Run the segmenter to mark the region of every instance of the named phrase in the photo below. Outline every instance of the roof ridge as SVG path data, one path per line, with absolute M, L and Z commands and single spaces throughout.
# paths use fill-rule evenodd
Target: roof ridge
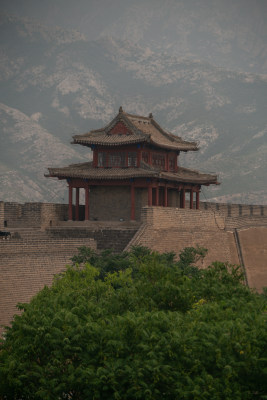
M 123 111 L 122 113 L 127 116 L 131 117 L 144 119 L 147 120 L 151 120 L 151 118 L 149 117 L 142 116 L 140 115 L 127 113 Z
M 113 119 L 113 120 L 102 128 L 101 129 L 91 130 L 91 131 L 87 133 L 90 133 L 105 132 L 107 135 L 109 130 L 110 130 L 115 126 L 117 122 L 121 122 L 125 124 L 128 128 L 138 135 L 145 138 L 150 137 L 150 135 L 138 129 L 137 128 L 128 117 L 134 116 L 123 111 L 119 111 L 119 112 Z M 149 118 L 143 117 L 139 117 L 144 119 L 149 120 Z M 133 117 L 138 117 L 139 119 L 138 115 Z
M 173 149 L 179 151 L 194 151 L 198 150 L 198 146 L 196 142 L 186 141 L 161 127 L 157 121 L 155 121 L 151 112 L 148 117 L 127 113 L 120 107 L 119 111 L 115 117 L 110 122 L 100 129 L 95 129 L 81 135 L 74 135 L 72 144 L 78 143 L 85 146 L 105 144 L 110 145 L 125 144 L 136 143 L 140 141 L 145 142 L 145 141 L 159 147 Z M 124 125 L 129 134 L 123 140 L 118 138 L 125 135 L 120 135 L 120 130 L 115 130 L 111 135 L 111 132 L 116 125 L 120 123 Z

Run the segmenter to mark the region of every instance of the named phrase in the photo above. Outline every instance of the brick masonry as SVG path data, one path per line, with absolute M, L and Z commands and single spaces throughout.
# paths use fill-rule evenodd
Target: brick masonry
M 91 218 L 98 220 L 111 221 L 109 220 L 117 221 L 121 219 L 128 220 L 131 213 L 131 199 L 130 190 L 131 190 L 129 186 L 91 186 L 90 191 L 90 201 L 89 205 Z M 135 188 L 135 218 L 139 220 L 141 213 L 141 209 L 147 202 L 147 190 L 140 188 Z
M 242 253 L 246 271 L 247 281 L 249 286 L 256 289 L 257 291 L 261 291 L 262 287 L 267 286 L 267 223 L 266 226 L 257 226 L 246 228 L 239 228 L 238 233 L 240 244 L 242 249 Z
M 68 205 L 64 204 L 42 203 L 28 203 L 22 204 L 10 202 L 0 202 L 0 227 L 1 223 L 8 231 L 11 228 L 17 228 L 34 227 L 38 228 L 45 227 L 51 225 L 57 225 L 58 222 L 62 220 L 67 220 L 68 212 Z
M 221 215 L 208 211 L 192 210 L 167 207 L 144 207 L 142 210 L 142 218 L 143 226 L 128 245 L 128 248 L 133 245 L 143 245 L 160 252 L 169 252 L 173 251 L 178 255 L 183 248 L 198 245 L 208 249 L 208 253 L 204 261 L 203 267 L 208 265 L 214 260 L 227 261 L 234 263 L 238 262 L 235 246 L 233 233 L 225 231 L 225 219 Z
M 119 198 L 112 192 L 106 201 L 105 190 L 95 193 L 98 207 L 95 211 L 102 221 L 66 221 L 68 209 L 67 204 L 31 203 L 20 204 L 0 202 L 0 228 L 11 232 L 11 240 L 0 240 L 0 325 L 7 324 L 12 320 L 18 302 L 27 302 L 45 285 L 51 285 L 54 274 L 61 272 L 80 246 L 85 245 L 100 250 L 111 247 L 117 252 L 135 245 L 142 245 L 161 252 L 174 251 L 177 255 L 185 247 L 200 245 L 208 249 L 208 254 L 203 263 L 204 267 L 216 260 L 240 264 L 240 258 L 236 238 L 236 231 L 239 238 L 239 244 L 249 285 L 260 291 L 263 286 L 267 286 L 267 206 L 259 206 L 200 203 L 200 210 L 176 208 L 176 198 L 171 201 L 172 207 L 142 207 L 146 201 L 146 192 L 141 189 L 136 194 L 137 211 L 136 216 L 140 223 L 118 222 L 118 212 L 125 220 L 129 214 L 129 187 L 120 187 L 121 192 Z M 119 200 L 125 195 L 124 204 Z
M 46 237 L 45 234 L 30 230 L 30 232 L 20 231 L 16 231 L 20 238 L 0 241 L 0 267 L 1 271 L 0 290 L 0 325 L 6 325 L 11 321 L 14 314 L 17 313 L 16 304 L 19 302 L 29 302 L 34 295 L 46 285 L 51 285 L 54 275 L 63 271 L 73 255 L 77 252 L 77 248 L 84 245 L 88 246 L 92 248 L 96 248 L 96 242 L 91 238 L 58 238 L 58 239 Z

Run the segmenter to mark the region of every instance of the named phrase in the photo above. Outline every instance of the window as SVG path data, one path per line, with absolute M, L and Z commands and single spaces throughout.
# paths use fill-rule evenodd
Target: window
M 98 167 L 105 167 L 106 165 L 107 158 L 107 154 L 104 152 L 99 152 L 98 155 Z
M 146 163 L 148 164 L 149 160 L 149 156 L 148 152 L 142 152 L 142 160 Z
M 111 167 L 115 168 L 122 167 L 136 167 L 137 165 L 137 152 L 128 152 L 124 151 L 118 152 L 120 151 L 116 152 L 99 152 L 98 155 L 98 167 Z M 128 154 L 128 158 L 127 160 L 127 156 Z
M 163 154 L 157 153 L 153 153 L 152 156 L 152 165 L 159 168 L 159 169 L 164 170 L 165 168 L 165 155 Z
M 128 152 L 128 167 L 136 167 L 137 165 L 137 152 Z
M 171 157 L 170 159 L 169 157 L 169 169 L 170 171 L 174 171 L 175 169 L 175 157 Z
M 124 167 L 125 165 L 125 161 L 126 157 L 125 156 L 125 152 L 111 152 L 113 153 L 109 153 L 109 157 L 108 166 L 111 167 Z

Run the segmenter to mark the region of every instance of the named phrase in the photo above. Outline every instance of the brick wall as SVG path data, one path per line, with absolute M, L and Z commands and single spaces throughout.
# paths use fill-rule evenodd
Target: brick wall
M 267 226 L 267 216 L 253 215 L 251 216 L 245 216 L 231 217 L 227 217 L 225 218 L 226 224 L 226 229 L 230 230 L 236 228 L 248 227 L 257 226 Z
M 0 227 L 4 220 L 7 228 L 20 227 L 42 227 L 58 225 L 59 221 L 67 220 L 68 216 L 68 204 L 46 203 L 28 203 L 22 204 L 10 202 L 0 202 Z M 91 219 L 102 220 L 117 220 L 121 219 L 130 220 L 131 207 L 130 186 L 106 187 L 91 187 L 90 189 L 90 213 Z M 252 217 L 267 217 L 267 206 L 259 205 L 249 205 L 200 202 L 200 211 L 213 211 L 224 217 L 228 217 L 228 223 L 230 223 L 229 218 Z M 147 206 L 147 190 L 142 188 L 135 188 L 135 216 L 136 220 L 140 220 L 142 207 Z M 180 201 L 178 191 L 169 189 L 168 194 L 169 207 L 179 207 Z M 81 216 L 84 215 L 84 206 L 80 205 Z M 186 209 L 189 209 L 189 202 L 186 200 Z M 73 215 L 75 214 L 73 205 Z M 3 206 L 4 208 L 4 216 L 3 213 Z
M 17 223 L 18 225 L 20 222 L 22 213 L 22 209 L 23 205 L 18 203 L 6 202 L 4 204 L 4 216 L 5 226 L 8 228 L 13 226 Z
M 90 191 L 90 219 L 107 221 L 110 220 L 130 220 L 131 214 L 131 193 L 130 186 L 117 186 L 103 187 L 99 186 L 97 187 L 91 186 Z M 141 212 L 141 207 L 147 203 L 147 190 L 139 188 L 135 190 L 135 218 L 139 220 Z
M 95 226 L 92 222 L 90 227 L 56 227 L 47 229 L 51 238 L 90 238 L 94 239 L 97 245 L 97 250 L 113 249 L 115 252 L 119 252 L 123 251 L 126 246 L 135 234 L 139 226 L 135 225 L 131 227 L 119 227 L 115 228 L 109 227 L 99 227 Z
M 66 204 L 46 203 L 42 203 L 41 206 L 41 213 L 40 217 L 41 217 L 40 223 L 41 227 L 45 227 L 57 225 L 60 221 L 66 221 L 68 218 L 68 205 Z
M 27 203 L 23 204 L 7 202 L 4 207 L 5 217 L 4 216 L 5 221 L 5 225 L 7 228 L 20 227 L 39 227 L 41 219 L 41 203 Z
M 238 230 L 238 233 L 242 255 L 245 267 L 247 279 L 249 286 L 255 288 L 259 291 L 261 291 L 263 287 L 267 287 L 267 227 L 252 227 L 244 229 Z
M 212 210 L 217 211 L 224 215 L 229 217 L 248 216 L 267 216 L 267 205 L 249 205 L 239 204 L 223 203 L 201 202 L 200 203 L 200 209 L 205 210 Z
M 48 203 L 27 203 L 23 204 L 8 202 L 4 203 L 4 219 L 6 228 L 16 228 L 36 227 L 56 225 L 59 221 L 67 219 L 68 205 L 64 204 Z
M 132 245 L 143 245 L 160 252 L 174 252 L 178 255 L 183 248 L 198 245 L 208 249 L 208 253 L 203 265 L 205 266 L 216 260 L 227 261 L 234 263 L 238 262 L 233 232 L 225 232 L 225 218 L 213 212 L 205 211 L 164 207 L 144 207 L 142 210 L 142 226 L 127 247 L 128 250 Z
M 169 207 L 149 207 L 147 206 L 142 208 L 141 221 L 144 223 L 152 224 L 156 228 L 166 228 L 176 226 L 174 227 L 186 228 L 184 229 L 190 228 L 194 229 L 196 228 L 205 230 L 218 227 L 224 229 L 225 227 L 225 218 L 221 214 L 208 211 L 194 210 Z
M 84 245 L 88 246 L 92 248 L 96 248 L 96 244 L 94 240 L 90 238 L 45 238 L 44 233 L 36 231 L 28 234 L 24 239 L 15 239 L 13 238 L 8 241 L 0 240 L 0 252 L 1 256 L 0 261 L 1 278 L 0 283 L 0 325 L 8 325 L 12 319 L 14 314 L 18 312 L 15 305 L 19 302 L 29 302 L 34 295 L 46 285 L 51 285 L 54 275 L 64 270 L 66 265 L 70 262 L 70 258 L 77 252 L 77 248 Z

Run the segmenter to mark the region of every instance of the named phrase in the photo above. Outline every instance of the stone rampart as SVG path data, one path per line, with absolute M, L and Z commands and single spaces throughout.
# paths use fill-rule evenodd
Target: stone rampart
M 67 204 L 31 203 L 20 204 L 0 202 L 0 228 L 11 232 L 11 240 L 0 240 L 0 271 L 1 275 L 0 286 L 0 324 L 8 324 L 16 310 L 15 306 L 17 302 L 26 302 L 45 285 L 50 285 L 55 274 L 61 272 L 80 246 L 85 245 L 99 250 L 111 248 L 118 252 L 129 248 L 133 245 L 143 245 L 160 252 L 174 252 L 178 255 L 183 248 L 199 245 L 208 249 L 208 254 L 204 261 L 203 267 L 217 260 L 240 264 L 243 257 L 248 282 L 251 287 L 261 290 L 262 286 L 267 286 L 266 255 L 267 206 L 251 206 L 208 203 L 200 203 L 200 210 L 169 207 L 143 207 L 141 211 L 141 221 L 136 223 L 113 221 L 66 221 L 68 208 Z
M 174 252 L 178 255 L 185 247 L 200 246 L 208 249 L 208 253 L 204 261 L 203 267 L 216 260 L 238 263 L 238 257 L 235 248 L 235 241 L 233 233 L 225 231 L 225 218 L 219 214 L 211 211 L 206 211 L 185 209 L 166 207 L 143 207 L 141 219 L 142 219 L 143 225 L 128 245 L 127 249 L 135 245 L 143 245 L 160 252 Z
M 212 210 L 218 212 L 226 217 L 231 217 L 252 216 L 266 216 L 267 218 L 267 205 L 252 205 L 240 204 L 222 203 L 204 202 L 200 202 L 200 209 L 203 210 Z
M 66 221 L 68 218 L 68 206 L 67 204 L 47 203 L 42 203 L 41 212 L 41 227 L 46 228 L 44 227 L 59 225 L 57 224 L 61 221 Z
M 194 210 L 169 207 L 142 207 L 141 220 L 143 223 L 152 224 L 156 228 L 162 228 L 177 227 L 185 229 L 191 228 L 196 229 L 205 230 L 218 227 L 224 230 L 225 226 L 225 217 L 218 213 L 210 211 Z
M 3 215 L 2 216 L 0 210 L 0 225 L 2 219 L 4 222 L 4 227 L 8 229 L 11 228 L 21 228 L 34 227 L 38 228 L 57 225 L 58 221 L 63 221 L 67 219 L 68 205 L 64 204 L 50 203 L 26 203 L 22 204 L 18 203 L 9 202 L 2 203 L 5 210 L 2 211 Z
M 68 218 L 68 204 L 48 203 L 27 203 L 23 204 L 8 202 L 0 202 L 0 227 L 13 228 L 18 227 L 22 228 L 27 227 L 42 227 L 57 226 L 62 221 L 66 221 Z M 254 205 L 232 204 L 222 203 L 200 202 L 200 211 L 211 211 L 217 215 L 217 219 L 228 218 L 227 222 L 230 223 L 230 218 L 257 217 L 267 217 L 267 206 L 263 205 Z M 103 220 L 110 219 L 110 211 Z M 185 211 L 190 207 L 187 201 Z M 168 207 L 174 210 L 177 209 L 174 207 Z M 124 207 L 124 205 L 120 205 L 120 207 Z M 140 215 L 137 212 L 137 217 Z M 73 215 L 74 213 L 74 206 L 73 208 Z M 180 208 L 176 210 L 181 210 Z
M 111 249 L 118 253 L 124 250 L 124 249 L 135 234 L 139 227 L 140 226 L 126 227 L 119 227 L 115 228 L 107 227 L 99 227 L 92 222 L 91 226 L 85 227 L 59 227 L 49 228 L 49 235 L 54 238 L 58 237 L 63 239 L 72 237 L 81 238 L 90 238 L 94 239 L 97 244 L 97 250 L 101 251 L 107 249 Z
M 226 217 L 225 220 L 226 229 L 231 230 L 231 229 L 235 229 L 247 227 L 259 226 L 267 226 L 267 214 L 266 216 L 252 215 L 253 216 L 248 216 L 230 217 Z
M 246 273 L 248 285 L 256 290 L 261 291 L 262 287 L 267 286 L 267 225 L 265 226 L 251 227 L 239 229 L 237 233 L 238 234 L 241 251 Z
M 33 296 L 46 285 L 50 286 L 52 282 L 54 275 L 63 271 L 73 255 L 78 251 L 78 247 L 87 246 L 96 249 L 96 242 L 91 238 L 53 238 L 45 237 L 43 232 L 40 233 L 36 230 L 30 234 L 18 233 L 21 239 L 0 240 L 0 269 L 1 273 L 0 286 L 0 334 L 1 332 L 1 325 L 8 325 L 12 319 L 14 314 L 18 312 L 15 305 L 19 302 L 25 303 L 30 301 Z

